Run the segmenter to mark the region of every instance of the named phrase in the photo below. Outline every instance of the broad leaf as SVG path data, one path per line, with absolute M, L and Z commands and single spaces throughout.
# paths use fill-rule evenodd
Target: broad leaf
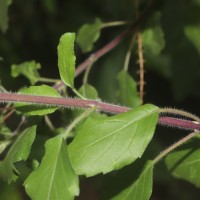
M 119 101 L 120 104 L 134 108 L 140 106 L 140 98 L 137 91 L 137 87 L 136 83 L 132 77 L 125 71 L 121 71 L 118 75 L 117 77 L 119 85 L 119 89 L 117 93 L 117 94 Z
M 178 150 L 169 154 L 165 159 L 167 167 L 175 177 L 182 179 L 183 179 L 192 183 L 198 187 L 200 187 L 200 181 L 199 177 L 200 171 L 200 157 L 199 159 L 200 151 L 200 137 L 196 137 L 186 144 L 182 145 Z
M 14 164 L 19 161 L 25 160 L 28 158 L 32 144 L 34 141 L 36 133 L 36 126 L 32 126 L 34 127 L 28 128 L 21 133 L 16 140 L 12 145 L 3 161 L 0 162 L 0 176 L 1 178 L 9 183 L 16 180 L 18 177 L 19 173 L 17 169 L 15 168 Z
M 98 98 L 98 93 L 94 87 L 88 84 L 86 84 L 82 85 L 82 86 L 79 90 L 80 94 L 87 98 L 88 99 L 94 99 L 94 100 Z
M 60 76 L 63 82 L 68 86 L 73 88 L 74 84 L 75 67 L 75 63 L 74 46 L 75 34 L 73 33 L 66 33 L 61 36 L 60 41 L 58 47 L 58 65 Z
M 38 105 L 34 105 L 29 103 L 15 103 L 14 105 L 16 109 L 24 114 L 29 115 L 40 115 L 38 116 L 49 114 L 54 112 L 57 108 L 58 107 L 50 107 Z M 40 85 L 42 86 L 31 86 L 28 88 L 21 89 L 19 93 L 24 94 L 36 95 L 41 96 L 58 97 L 60 97 L 60 95 L 56 90 L 49 86 L 45 85 Z
M 7 30 L 8 26 L 8 9 L 9 5 L 13 2 L 10 0 L 0 0 L 0 30 L 1 28 L 2 32 L 5 32 Z
M 26 191 L 32 200 L 70 200 L 74 199 L 74 196 L 79 194 L 78 177 L 74 172 L 71 166 L 70 162 L 68 158 L 68 153 L 66 144 L 63 138 L 60 135 L 48 140 L 45 145 L 45 154 L 43 158 L 39 167 L 31 173 L 24 183 Z
M 113 198 L 111 199 L 114 200 L 149 200 L 152 192 L 152 186 L 153 168 L 153 162 L 151 161 L 149 161 L 144 168 L 139 176 L 132 184 L 117 195 Z
M 153 15 L 154 16 L 150 18 L 149 21 L 150 24 L 154 24 L 153 28 L 152 26 L 151 26 L 144 30 L 142 34 L 142 45 L 144 46 L 144 50 L 148 50 L 152 52 L 152 53 L 156 55 L 160 54 L 161 50 L 165 47 L 165 43 L 164 34 L 160 24 L 160 13 L 157 12 L 157 13 Z
M 101 173 L 106 173 L 120 168 L 131 163 L 138 158 L 141 157 L 144 151 L 151 140 L 153 136 L 158 116 L 158 108 L 152 105 L 145 105 L 130 111 L 114 116 L 110 117 L 98 118 L 89 118 L 84 122 L 82 126 L 79 130 L 75 138 L 69 146 L 69 153 L 70 159 L 75 170 L 77 174 L 81 175 L 92 176 Z
M 189 25 L 185 27 L 184 30 L 185 34 L 188 38 L 193 44 L 196 48 L 199 54 L 200 54 L 200 42 L 199 38 L 200 32 L 200 25 Z
M 35 62 L 36 61 L 28 61 L 30 62 L 26 62 L 19 64 L 13 64 L 11 67 L 11 76 L 13 77 L 17 77 L 21 74 L 25 76 L 25 77 L 29 79 L 30 83 L 33 85 L 39 80 L 40 76 L 38 70 L 39 69 L 41 68 L 40 64 Z
M 93 45 L 98 39 L 100 35 L 100 33 L 102 26 L 103 23 L 102 22 L 99 18 L 96 18 L 93 24 L 86 24 L 81 27 L 78 32 L 77 36 L 77 40 L 76 40 L 83 52 L 87 52 L 93 49 Z

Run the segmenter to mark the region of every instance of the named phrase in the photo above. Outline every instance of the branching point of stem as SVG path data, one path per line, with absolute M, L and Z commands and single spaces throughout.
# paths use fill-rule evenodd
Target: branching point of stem
M 88 109 L 76 118 L 66 129 L 65 133 L 63 135 L 64 138 L 66 139 L 71 131 L 72 131 L 73 128 L 84 119 L 86 118 L 97 109 L 97 107 L 92 105 L 90 109 Z
M 168 114 L 176 116 L 178 116 L 176 115 L 186 117 L 194 120 L 200 123 L 200 118 L 199 118 L 193 114 L 189 113 L 185 111 L 172 108 L 160 108 L 159 112 L 160 112 L 161 115 L 165 114 L 164 115 Z

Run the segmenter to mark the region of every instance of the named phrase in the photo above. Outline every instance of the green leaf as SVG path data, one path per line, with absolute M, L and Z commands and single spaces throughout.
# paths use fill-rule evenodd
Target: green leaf
M 140 98 L 137 91 L 137 87 L 136 83 L 132 77 L 125 71 L 120 71 L 117 77 L 117 78 L 119 86 L 119 90 L 118 90 L 117 94 L 119 101 L 119 103 L 125 106 L 129 106 L 133 108 L 141 106 L 140 105 Z
M 13 77 L 17 77 L 21 74 L 25 76 L 25 77 L 29 79 L 30 83 L 33 85 L 39 80 L 40 76 L 38 70 L 39 68 L 40 70 L 41 66 L 40 64 L 35 62 L 36 61 L 27 61 L 29 62 L 24 62 L 20 64 L 13 64 L 11 67 L 11 76 Z
M 31 173 L 24 183 L 26 191 L 32 200 L 70 200 L 74 199 L 74 196 L 79 194 L 78 177 L 74 172 L 72 168 L 68 157 L 68 153 L 66 144 L 63 138 L 60 135 L 48 140 L 45 145 L 45 154 L 42 160 L 40 166 L 36 170 Z
M 89 118 L 84 122 L 82 126 L 79 130 L 75 138 L 69 146 L 69 153 L 70 159 L 75 170 L 77 174 L 81 175 L 92 176 L 101 173 L 106 173 L 120 168 L 131 163 L 142 156 L 143 153 L 153 136 L 158 116 L 158 108 L 152 105 L 148 104 L 132 110 L 128 112 L 117 115 L 111 117 L 97 118 Z
M 59 108 L 55 107 L 52 107 L 50 108 L 44 105 L 44 106 L 39 105 L 35 105 L 28 103 L 15 103 L 14 105 L 17 111 L 21 112 L 24 114 L 33 116 L 34 115 L 40 115 L 38 116 L 49 114 L 54 112 Z M 20 91 L 19 93 L 24 94 L 36 95 L 41 96 L 58 97 L 60 97 L 60 95 L 56 90 L 49 86 L 45 85 L 40 85 L 42 86 L 30 86 L 29 88 L 25 88 Z
M 60 41 L 58 47 L 58 65 L 60 76 L 63 82 L 68 86 L 73 88 L 74 84 L 75 66 L 75 58 L 76 60 L 74 53 L 74 46 L 75 34 L 73 33 L 66 33 L 61 36 Z
M 93 49 L 93 44 L 97 41 L 100 35 L 100 33 L 102 26 L 103 23 L 102 22 L 99 18 L 96 18 L 94 22 L 95 23 L 90 24 L 86 24 L 82 26 L 79 30 L 77 35 L 77 39 L 76 40 L 83 52 L 88 52 Z
M 151 161 L 149 161 L 145 166 L 144 168 L 137 179 L 129 186 L 113 198 L 111 199 L 114 200 L 149 200 L 152 192 L 152 186 L 153 168 L 153 162 Z
M 18 178 L 19 173 L 17 169 L 15 168 L 14 164 L 19 161 L 25 160 L 28 158 L 32 144 L 34 141 L 36 133 L 36 126 L 32 126 L 32 127 L 26 129 L 20 134 L 16 140 L 12 145 L 3 161 L 0 162 L 0 176 L 1 178 L 9 183 L 13 182 L 14 181 Z
M 9 5 L 13 2 L 10 0 L 0 0 L 0 30 L 1 28 L 2 32 L 5 32 L 7 30 L 8 26 L 8 9 Z
M 186 144 L 182 145 L 179 149 L 169 154 L 165 159 L 167 167 L 176 178 L 179 178 L 187 181 L 193 184 L 198 187 L 200 187 L 200 181 L 199 177 L 200 171 L 200 161 L 199 157 L 200 153 L 200 137 L 196 137 L 190 141 Z
M 199 37 L 200 33 L 200 25 L 189 25 L 185 27 L 184 30 L 185 34 L 195 47 L 200 55 L 200 41 Z
M 144 30 L 142 34 L 142 43 L 144 47 L 144 50 L 148 50 L 152 52 L 152 53 L 156 55 L 160 54 L 161 50 L 165 47 L 165 43 L 164 34 L 160 24 L 160 14 L 161 13 L 157 12 L 149 19 L 149 23 L 154 25 L 155 26 L 151 26 Z
M 96 89 L 92 86 L 88 84 L 86 84 L 82 85 L 83 86 L 79 89 L 79 93 L 84 96 L 84 97 L 88 99 L 92 99 L 96 100 L 98 97 L 98 93 Z

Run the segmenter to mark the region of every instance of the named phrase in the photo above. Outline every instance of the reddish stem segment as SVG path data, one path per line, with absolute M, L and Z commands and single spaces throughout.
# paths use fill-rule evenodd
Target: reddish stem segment
M 179 118 L 169 117 L 165 117 L 163 116 L 159 118 L 159 123 L 165 125 L 175 127 L 184 127 L 184 129 L 193 130 L 200 130 L 200 123 L 199 123 L 195 121 L 185 120 Z
M 124 38 L 136 29 L 141 22 L 144 22 L 144 18 L 145 20 L 151 12 L 155 6 L 159 1 L 160 0 L 151 0 L 148 7 L 144 10 L 144 11 L 135 21 L 132 25 L 120 34 L 107 44 L 104 46 L 102 48 L 91 55 L 84 61 L 76 67 L 75 76 L 77 76 L 83 72 L 86 68 L 101 57 L 110 51 L 122 42 Z M 54 85 L 53 87 L 57 90 L 64 85 L 63 82 L 59 82 L 59 83 Z
M 77 65 L 76 72 L 76 76 L 77 76 L 87 68 L 87 66 L 94 62 L 94 60 L 96 60 L 104 55 L 108 52 L 110 51 L 118 45 L 125 37 L 136 29 L 140 23 L 144 21 L 152 10 L 158 1 L 159 0 L 151 0 L 150 4 L 144 11 L 135 21 L 130 28 L 127 29 L 115 38 L 110 42 L 103 47 L 95 53 L 90 56 L 82 63 L 78 66 Z
M 0 93 L 0 102 L 20 102 L 47 105 L 66 107 L 85 108 L 90 108 L 93 106 L 95 106 L 100 110 L 104 112 L 110 113 L 114 113 L 116 114 L 126 112 L 130 110 L 131 108 L 120 106 L 102 102 L 91 100 L 86 100 L 69 98 L 57 97 L 39 96 L 27 95 L 11 93 Z M 168 126 L 172 126 L 183 129 L 190 130 L 199 130 L 200 132 L 200 124 L 197 122 L 186 120 L 182 120 L 184 119 L 170 117 L 160 116 L 159 119 L 158 123 L 161 124 Z

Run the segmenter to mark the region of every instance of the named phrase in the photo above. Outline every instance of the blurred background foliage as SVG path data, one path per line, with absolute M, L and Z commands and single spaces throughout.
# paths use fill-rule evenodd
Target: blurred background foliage
M 11 65 L 33 60 L 41 64 L 40 73 L 42 77 L 54 78 L 58 79 L 59 75 L 57 65 L 57 47 L 60 36 L 66 32 L 77 32 L 82 25 L 86 23 L 93 23 L 96 17 L 100 18 L 103 22 L 120 21 L 134 21 L 136 16 L 135 9 L 135 0 L 81 0 L 77 1 L 71 0 L 36 0 L 22 1 L 0 0 L 0 76 L 1 84 L 9 91 L 16 91 L 25 84 L 30 85 L 29 81 L 21 75 L 15 79 L 11 77 Z M 157 6 L 145 22 L 140 27 L 143 37 L 145 65 L 145 92 L 144 103 L 149 102 L 161 107 L 166 106 L 181 108 L 200 116 L 200 88 L 200 0 L 166 0 L 159 2 Z M 130 43 L 131 37 L 127 37 L 122 43 L 95 63 L 93 68 L 89 77 L 89 82 L 96 87 L 102 100 L 115 103 L 118 103 L 116 92 L 118 88 L 117 81 L 117 73 L 123 68 L 125 56 Z M 156 167 L 155 182 L 152 199 L 179 199 L 183 200 L 200 198 L 200 191 L 188 183 L 173 179 L 165 168 L 164 164 L 160 164 Z M 109 193 L 112 193 L 112 187 L 103 188 L 104 183 L 113 180 L 113 174 L 105 176 L 98 176 L 82 182 L 81 189 L 82 199 L 99 199 L 103 190 L 103 199 L 109 199 Z M 99 38 L 91 52 L 83 54 L 80 47 L 76 45 L 77 64 L 81 63 L 87 56 L 99 49 L 124 30 L 124 26 L 103 29 Z M 183 135 L 173 130 L 158 128 L 155 136 L 160 144 L 156 144 L 155 155 L 164 147 Z M 8 186 L 0 181 L 0 199 L 19 200 L 27 198 L 23 191 L 22 186 L 14 185 Z M 129 67 L 129 73 L 139 82 L 139 77 L 137 73 L 139 67 L 137 62 L 138 58 L 137 51 L 137 43 L 135 42 Z M 140 9 L 143 10 L 148 4 L 149 0 L 140 0 Z M 82 80 L 82 74 L 77 78 L 76 87 L 80 87 Z M 123 179 L 123 172 L 119 171 L 122 177 L 118 182 Z M 130 166 L 125 170 L 133 170 Z

